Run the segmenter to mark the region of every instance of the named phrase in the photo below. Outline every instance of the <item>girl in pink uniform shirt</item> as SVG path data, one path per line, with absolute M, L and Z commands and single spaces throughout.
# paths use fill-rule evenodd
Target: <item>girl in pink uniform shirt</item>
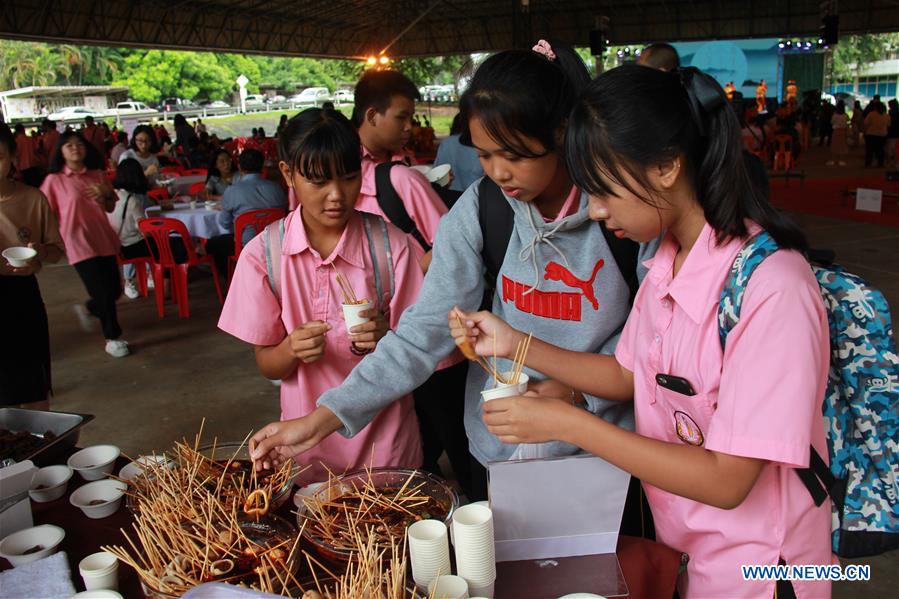
M 561 399 L 532 396 L 502 399 L 484 403 L 484 422 L 506 444 L 566 440 L 640 477 L 653 512 L 658 540 L 691 556 L 686 573 L 679 582 L 680 597 L 791 597 L 830 597 L 830 582 L 776 582 L 742 580 L 741 564 L 830 564 L 830 501 L 817 507 L 793 469 L 808 467 L 810 444 L 827 456 L 821 407 L 829 363 L 828 321 L 816 281 L 801 251 L 806 246 L 801 232 L 774 211 L 753 189 L 744 166 L 737 122 L 717 82 L 693 68 L 668 72 L 637 66 L 609 70 L 592 82 L 572 112 L 566 137 L 567 160 L 575 183 L 590 194 L 590 214 L 621 235 L 642 243 L 666 232 L 637 296 L 614 356 L 572 352 L 533 340 L 526 365 L 587 393 L 635 403 L 636 432 L 625 431 Z M 733 261 L 748 238 L 765 229 L 782 248 L 764 261 L 750 278 L 743 300 L 741 321 L 729 332 L 725 352 L 719 339 L 717 313 L 721 292 Z M 522 334 L 488 312 L 462 314 L 464 325 L 457 326 L 453 311 L 449 322 L 457 343 L 468 337 L 482 356 L 494 352 L 511 357 Z M 689 387 L 668 388 L 656 380 L 658 374 L 684 378 Z
M 303 417 L 316 408 L 316 399 L 325 391 L 340 384 L 366 352 L 370 352 L 417 296 L 424 276 L 418 263 L 423 251 L 401 231 L 385 223 L 393 268 L 394 290 L 389 305 L 362 313 L 372 320 L 347 331 L 342 314 L 343 297 L 337 279 L 338 271 L 346 277 L 358 298 L 377 298 L 375 279 L 379 270 L 374 266 L 362 213 L 354 209 L 360 192 L 361 168 L 358 133 L 345 116 L 329 109 L 309 109 L 290 120 L 279 139 L 280 170 L 299 201 L 299 207 L 285 218 L 280 263 L 280 299 L 273 290 L 267 268 L 276 268 L 275 261 L 266 262 L 265 235 L 258 235 L 242 250 L 219 323 L 221 329 L 253 345 L 259 370 L 268 378 L 281 380 L 281 420 Z M 327 469 L 337 473 L 367 466 L 419 467 L 421 462 L 421 440 L 410 395 L 384 409 L 360 434 L 351 439 L 333 435 L 302 455 L 302 464 L 310 467 L 301 474 L 301 482 L 308 483 L 327 479 Z M 366 215 L 369 225 L 381 226 L 377 216 Z
M 90 298 L 85 304 L 76 304 L 74 308 L 83 329 L 91 332 L 96 326 L 95 318 L 99 320 L 106 341 L 105 350 L 111 356 L 120 358 L 130 354 L 128 343 L 121 338 L 122 331 L 117 318 L 116 302 L 122 293 L 122 284 L 116 257 L 120 248 L 120 239 L 105 215 L 113 211 L 118 198 L 106 178 L 104 170 L 104 159 L 97 149 L 84 138 L 80 132 L 68 131 L 61 135 L 50 161 L 48 174 L 40 187 L 57 217 L 68 260 L 82 280 Z

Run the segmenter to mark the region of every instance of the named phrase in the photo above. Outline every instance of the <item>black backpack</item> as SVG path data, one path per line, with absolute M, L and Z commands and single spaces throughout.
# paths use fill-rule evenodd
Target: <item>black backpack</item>
M 431 247 L 407 212 L 403 202 L 392 185 L 390 178 L 390 169 L 396 165 L 409 166 L 400 160 L 378 164 L 375 169 L 376 198 L 381 209 L 389 221 L 405 233 L 410 234 L 419 242 L 425 252 L 430 251 Z M 463 193 L 454 190 L 431 183 L 431 187 L 444 203 L 449 210 Z
M 498 275 L 504 259 L 514 226 L 514 212 L 498 186 L 486 175 L 479 184 L 479 222 L 484 242 L 482 256 L 485 267 L 485 289 L 480 310 L 491 310 Z M 639 284 L 636 272 L 638 261 L 639 245 L 631 240 L 618 238 L 610 233 L 601 220 L 598 224 L 609 247 L 613 258 L 629 289 L 629 303 L 633 303 Z

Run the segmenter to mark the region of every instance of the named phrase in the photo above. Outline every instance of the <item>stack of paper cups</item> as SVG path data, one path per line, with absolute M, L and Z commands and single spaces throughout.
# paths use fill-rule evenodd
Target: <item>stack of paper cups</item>
M 446 524 L 437 520 L 429 519 L 416 522 L 407 529 L 409 551 L 414 582 L 424 590 L 438 576 L 451 574 L 451 568 L 447 530 Z
M 105 589 L 112 590 L 118 590 L 118 559 L 113 555 L 104 551 L 92 554 L 81 560 L 79 564 L 79 570 L 83 580 L 85 587 L 88 591 Z
M 483 505 L 471 504 L 457 509 L 453 515 L 453 532 L 457 574 L 466 580 L 472 595 L 492 597 L 496 573 L 493 519 L 491 509 Z

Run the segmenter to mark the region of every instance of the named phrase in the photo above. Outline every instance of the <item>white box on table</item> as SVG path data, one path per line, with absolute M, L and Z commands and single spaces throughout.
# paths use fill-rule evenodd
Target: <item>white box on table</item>
M 33 521 L 28 491 L 34 475 L 38 470 L 29 459 L 0 469 L 0 540 L 13 533 L 33 526 Z

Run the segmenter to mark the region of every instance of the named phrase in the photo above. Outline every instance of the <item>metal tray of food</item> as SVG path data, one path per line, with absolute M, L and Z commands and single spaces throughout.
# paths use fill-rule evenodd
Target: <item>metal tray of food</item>
M 10 459 L 16 462 L 30 460 L 39 466 L 50 465 L 63 462 L 68 450 L 75 446 L 79 438 L 81 428 L 95 418 L 93 415 L 23 409 L 5 407 L 0 409 L 0 464 Z M 14 433 L 28 433 L 30 437 L 20 435 L 17 442 Z

